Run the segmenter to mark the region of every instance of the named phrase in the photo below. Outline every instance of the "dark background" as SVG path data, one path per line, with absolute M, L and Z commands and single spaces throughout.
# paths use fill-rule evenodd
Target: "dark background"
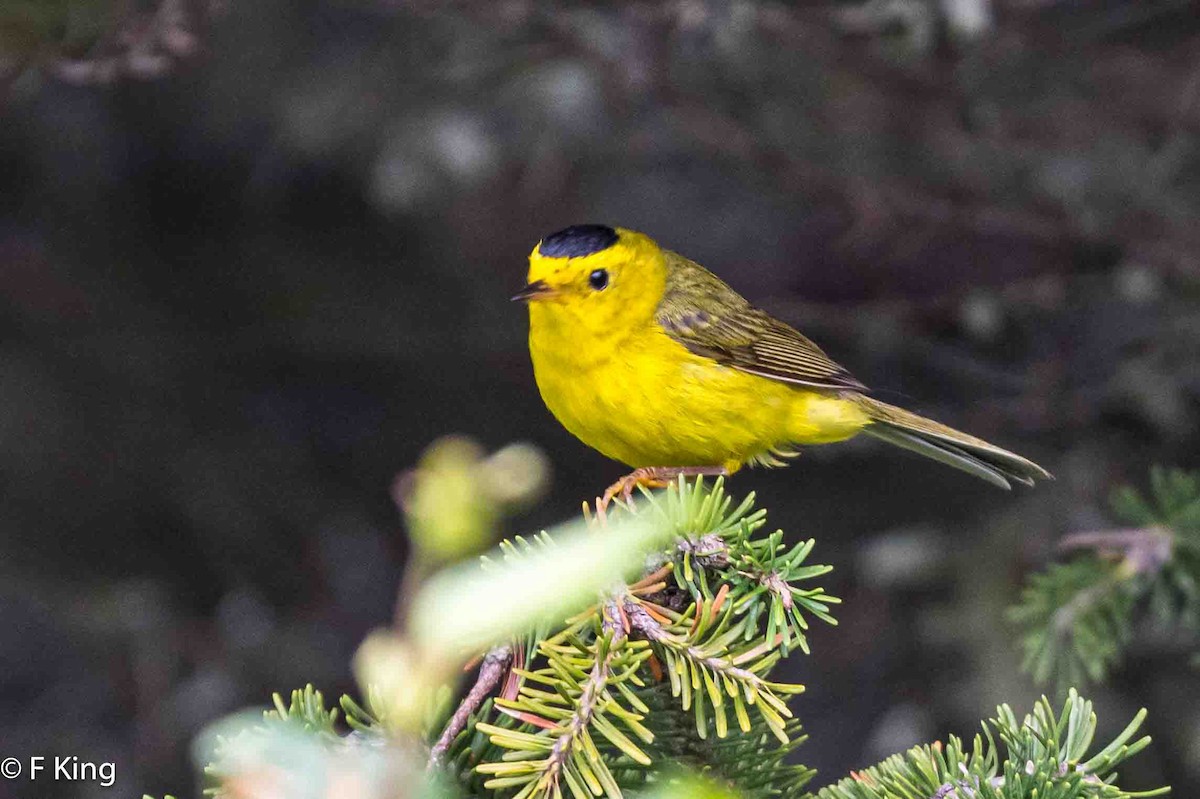
M 813 654 L 785 667 L 810 688 L 794 705 L 813 737 L 798 753 L 828 781 L 920 741 L 973 732 L 1001 700 L 1027 711 L 1040 690 L 1019 673 L 1016 635 L 1003 619 L 1025 573 L 1052 558 L 1060 535 L 1110 525 L 1105 497 L 1120 482 L 1144 484 L 1149 464 L 1200 464 L 1200 20 L 1196 3 L 1021 0 L 866 3 L 673 2 L 602 4 L 233 1 L 203 29 L 203 51 L 153 80 L 120 77 L 95 85 L 32 69 L 9 81 L 0 134 L 0 734 L 4 755 L 63 754 L 117 762 L 118 795 L 194 791 L 187 743 L 207 721 L 311 681 L 330 694 L 354 690 L 348 660 L 366 631 L 388 621 L 406 545 L 387 487 L 435 436 L 459 431 L 493 448 L 517 439 L 538 443 L 554 462 L 552 494 L 512 531 L 561 521 L 622 472 L 562 431 L 538 399 L 525 346 L 525 309 L 508 303 L 538 237 L 571 223 L 600 221 L 640 229 L 712 268 L 758 304 L 808 333 L 881 395 L 1019 451 L 1050 467 L 1058 481 L 1008 494 L 935 463 L 865 441 L 812 450 L 787 470 L 739 473 L 733 491 L 757 490 L 777 526 L 818 539 L 817 560 L 833 564 L 841 627 L 816 631 Z M 1200 684 L 1177 640 L 1147 631 L 1109 686 L 1091 690 L 1110 732 L 1145 704 L 1155 745 L 1123 770 L 1126 789 L 1173 783 L 1184 798 L 1200 783 Z M 0 796 L 72 795 L 72 785 L 0 782 Z

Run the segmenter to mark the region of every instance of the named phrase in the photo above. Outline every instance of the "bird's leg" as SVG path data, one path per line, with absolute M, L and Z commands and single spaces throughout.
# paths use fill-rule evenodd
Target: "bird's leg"
M 605 491 L 603 496 L 596 500 L 597 515 L 602 521 L 606 520 L 607 506 L 618 496 L 627 503 L 631 501 L 633 492 L 637 487 L 662 488 L 669 486 L 678 476 L 727 476 L 731 473 L 726 466 L 701 466 L 699 467 L 641 467 L 622 477 Z

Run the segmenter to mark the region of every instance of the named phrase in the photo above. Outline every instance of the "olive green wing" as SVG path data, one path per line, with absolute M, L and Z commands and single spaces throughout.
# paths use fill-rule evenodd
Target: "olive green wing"
M 824 389 L 866 391 L 866 387 L 824 353 L 817 345 L 794 329 L 752 306 L 729 286 L 699 265 L 674 253 L 666 253 L 668 269 L 666 293 L 657 310 L 657 321 L 668 335 L 694 353 L 739 370 L 784 382 Z

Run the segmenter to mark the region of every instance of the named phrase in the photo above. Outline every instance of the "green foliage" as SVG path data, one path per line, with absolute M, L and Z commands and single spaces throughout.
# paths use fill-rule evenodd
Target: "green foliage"
M 1056 799 L 1123 799 L 1166 795 L 1168 787 L 1132 794 L 1111 784 L 1116 766 L 1150 744 L 1149 736 L 1131 740 L 1146 717 L 1143 709 L 1115 739 L 1100 751 L 1089 755 L 1097 723 L 1091 704 L 1072 690 L 1058 714 L 1044 696 L 1032 713 L 1019 722 L 1007 704 L 1000 706 L 968 749 L 960 739 L 952 735 L 947 746 L 918 746 L 817 792 L 817 799 L 1030 799 L 1049 797 Z
M 643 618 L 643 632 L 656 645 L 674 696 L 680 698 L 682 710 L 694 710 L 697 734 L 707 736 L 707 718 L 713 717 L 717 738 L 725 738 L 729 730 L 728 712 L 731 706 L 739 730 L 747 733 L 751 727 L 750 712 L 756 712 L 783 744 L 788 742 L 784 719 L 793 715 L 780 695 L 799 693 L 804 687 L 768 681 L 765 677 L 780 658 L 780 649 L 759 643 L 749 644 L 744 639 L 749 620 L 745 615 L 734 624 L 735 605 L 727 604 L 723 613 L 718 611 L 718 600 L 705 600 L 695 604 L 675 623 L 661 626 L 651 618 Z M 644 610 L 634 607 L 627 610 L 632 614 L 646 614 Z
M 763 535 L 765 512 L 753 508 L 753 496 L 736 505 L 717 484 L 681 481 L 667 491 L 610 515 L 608 526 L 514 538 L 482 562 L 483 582 L 474 576 L 446 580 L 435 595 L 444 614 L 473 613 L 489 621 L 470 628 L 477 642 L 498 641 L 480 661 L 478 677 L 457 708 L 447 684 L 423 717 L 422 747 L 408 726 L 383 723 L 381 709 L 391 707 L 375 685 L 368 686 L 366 709 L 347 697 L 331 709 L 311 686 L 281 698 L 260 719 L 218 727 L 208 748 L 214 796 L 245 796 L 261 790 L 303 799 L 342 795 L 349 783 L 361 799 L 398 795 L 445 799 L 467 796 L 506 799 L 585 799 L 631 795 L 652 799 L 1127 799 L 1165 794 L 1167 789 L 1132 794 L 1114 786 L 1114 767 L 1150 743 L 1136 736 L 1144 711 L 1105 749 L 1091 753 L 1097 723 L 1090 704 L 1072 691 L 1060 713 L 1044 698 L 1023 721 L 1002 705 L 968 748 L 960 739 L 915 748 L 817 792 L 807 792 L 812 770 L 786 762 L 805 737 L 786 699 L 804 688 L 770 680 L 771 669 L 789 652 L 809 650 L 807 632 L 813 618 L 833 624 L 828 609 L 838 601 L 811 583 L 830 569 L 808 563 L 813 541 L 788 546 L 781 531 Z M 1124 563 L 1147 555 L 1132 549 L 1121 562 L 1096 558 L 1054 568 L 1038 585 L 1038 613 L 1093 614 L 1132 580 Z M 1113 605 L 1107 624 L 1076 640 L 1112 662 L 1120 651 L 1122 606 Z M 1156 477 L 1168 494 L 1155 499 L 1155 519 L 1194 520 L 1193 504 L 1179 498 L 1196 486 Z M 401 658 L 377 664 L 401 669 L 397 681 L 437 686 L 421 677 L 421 649 L 397 637 Z M 532 584 L 541 569 L 562 567 L 588 586 L 564 597 L 551 590 L 562 583 Z M 1175 618 L 1187 618 L 1188 598 L 1177 575 L 1168 581 Z M 450 652 L 449 634 L 427 634 L 435 652 Z M 479 604 L 491 595 L 493 604 L 517 604 L 519 612 Z M 425 596 L 431 626 L 438 603 Z M 641 561 L 641 573 L 628 574 L 628 564 Z M 1156 574 L 1170 572 L 1163 560 Z
M 267 724 L 279 723 L 297 725 L 307 731 L 334 736 L 338 712 L 336 708 L 325 709 L 323 694 L 309 683 L 303 690 L 292 690 L 289 704 L 285 705 L 280 694 L 276 693 L 272 696 L 274 709 L 264 712 L 264 719 Z
M 654 736 L 641 722 L 645 717 L 637 711 L 646 709 L 627 686 L 626 681 L 637 681 L 636 672 L 650 654 L 646 642 L 631 642 L 623 635 L 615 641 L 611 631 L 585 644 L 576 631 L 568 630 L 561 644 L 546 642 L 539 648 L 548 665 L 543 669 L 522 673 L 525 680 L 517 700 L 496 700 L 501 709 L 537 719 L 538 732 L 513 730 L 489 725 L 477 726 L 497 745 L 511 752 L 496 762 L 479 764 L 477 771 L 495 776 L 484 785 L 490 789 L 519 788 L 516 797 L 551 794 L 564 782 L 577 799 L 593 794 L 616 796 L 621 792 L 596 742 L 597 737 L 635 763 L 647 767 L 652 761 L 630 736 L 648 744 Z
M 1150 561 L 1149 566 L 1159 566 L 1154 578 L 1146 585 L 1146 598 L 1154 615 L 1167 624 L 1180 625 L 1194 632 L 1200 631 L 1200 472 L 1187 472 L 1180 470 L 1154 469 L 1150 476 L 1150 498 L 1146 499 L 1130 486 L 1116 491 L 1112 501 L 1113 513 L 1125 522 L 1160 534 L 1164 556 L 1159 563 L 1154 563 L 1155 552 L 1136 551 L 1131 554 L 1135 557 Z M 1144 569 L 1146 565 L 1134 563 Z
M 1030 578 L 1019 603 L 1009 614 L 1022 630 L 1023 665 L 1040 683 L 1055 681 L 1060 693 L 1069 687 L 1104 679 L 1111 668 L 1119 663 L 1141 619 L 1195 634 L 1200 632 L 1200 473 L 1158 469 L 1152 471 L 1149 497 L 1127 487 L 1115 493 L 1112 504 L 1114 516 L 1131 528 L 1075 535 L 1063 542 L 1067 548 L 1089 550 Z
M 301 690 L 292 690 L 287 705 L 279 693 L 272 695 L 273 709 L 263 712 L 263 727 L 270 730 L 278 725 L 295 727 L 339 741 L 345 732 L 338 725 L 339 707 L 326 708 L 323 694 L 310 684 Z M 339 703 L 342 716 L 350 731 L 366 735 L 382 735 L 383 731 L 374 715 L 362 707 L 349 696 L 342 696 Z
M 783 745 L 761 717 L 753 718 L 748 732 L 720 738 L 715 734 L 714 723 L 711 719 L 705 735 L 698 733 L 691 712 L 682 710 L 667 686 L 657 685 L 638 693 L 649 709 L 646 722 L 655 735 L 654 743 L 646 750 L 656 762 L 674 762 L 685 768 L 689 774 L 700 775 L 717 785 L 736 786 L 737 795 L 749 799 L 768 799 L 772 797 L 795 799 L 810 796 L 804 789 L 816 772 L 806 766 L 786 763 L 785 759 L 807 739 L 798 720 L 790 719 L 784 724 L 789 743 Z
M 1032 575 L 1022 597 L 1022 604 L 1010 613 L 1013 619 L 1027 627 L 1023 642 L 1025 654 L 1023 666 L 1040 684 L 1055 678 L 1060 689 L 1103 679 L 1109 668 L 1118 662 L 1131 635 L 1132 620 L 1139 590 L 1132 580 L 1123 578 L 1117 565 L 1090 555 L 1065 564 L 1053 564 L 1044 573 Z
M 663 773 L 653 786 L 639 795 L 646 799 L 739 799 L 740 794 L 727 785 L 712 781 L 696 773 L 677 770 Z
M 777 636 L 782 636 L 779 646 L 782 656 L 788 656 L 794 639 L 805 654 L 809 654 L 806 632 L 809 627 L 805 612 L 828 623 L 837 624 L 829 612 L 829 605 L 841 602 L 819 587 L 801 588 L 794 584 L 813 580 L 833 570 L 829 565 L 804 565 L 816 542 L 811 539 L 788 549 L 781 529 L 759 539 L 754 536 L 766 523 L 766 510 L 755 510 L 753 492 L 735 509 L 719 483 L 711 493 L 705 492 L 701 481 L 689 485 L 681 479 L 673 489 L 660 496 L 646 494 L 655 518 L 675 531 L 678 541 L 673 558 L 676 585 L 689 591 L 694 600 L 711 602 L 714 598 L 712 583 L 715 577 L 731 589 L 725 600 L 739 616 L 747 616 L 742 632 L 748 641 L 760 630 L 772 649 Z
M 645 515 L 657 529 L 669 531 L 664 552 L 652 560 L 642 580 L 610 589 L 593 607 L 568 621 L 562 630 L 536 643 L 537 669 L 518 669 L 519 685 L 515 698 L 495 700 L 495 708 L 520 720 L 518 727 L 476 724 L 505 755 L 476 765 L 476 771 L 490 776 L 483 787 L 495 791 L 514 790 L 516 799 L 556 796 L 621 796 L 621 785 L 647 780 L 654 772 L 654 732 L 646 725 L 649 707 L 642 695 L 664 681 L 681 712 L 690 714 L 696 737 L 726 739 L 734 729 L 741 734 L 770 732 L 781 748 L 789 745 L 791 711 L 783 698 L 804 688 L 768 680 L 768 674 L 794 640 L 807 652 L 808 615 L 832 622 L 827 609 L 836 601 L 821 589 L 797 585 L 828 573 L 829 567 L 804 565 L 813 542 L 788 548 L 780 531 L 759 539 L 753 534 L 765 524 L 765 512 L 753 510 L 753 496 L 734 507 L 720 480 L 708 491 L 701 478 L 690 484 L 682 479 L 661 496 L 647 495 L 647 502 L 622 513 Z M 670 583 L 682 590 L 686 606 L 675 611 L 667 589 Z M 521 549 L 511 545 L 501 549 L 510 558 Z
M 233 795 L 227 786 L 241 782 L 256 784 L 266 779 L 263 775 L 286 773 L 288 777 L 313 786 L 314 795 L 321 795 L 318 786 L 343 768 L 351 768 L 375 775 L 376 780 L 384 779 L 390 768 L 388 755 L 377 744 L 385 733 L 371 714 L 348 697 L 341 698 L 341 708 L 326 708 L 324 696 L 310 684 L 303 689 L 292 691 L 288 703 L 278 693 L 273 696 L 273 708 L 264 712 L 258 721 L 236 717 L 226 721 L 210 732 L 199 748 L 208 750 L 205 773 L 210 783 L 204 794 L 216 797 Z M 344 714 L 345 726 L 339 723 L 339 714 Z

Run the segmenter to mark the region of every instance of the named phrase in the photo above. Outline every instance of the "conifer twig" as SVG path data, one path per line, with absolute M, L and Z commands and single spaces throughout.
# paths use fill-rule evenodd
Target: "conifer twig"
M 602 657 L 597 658 L 584 684 L 573 714 L 570 718 L 565 732 L 555 740 L 547 759 L 547 767 L 542 780 L 545 785 L 557 785 L 560 776 L 596 712 L 597 705 L 602 699 L 609 680 L 615 647 L 608 646 Z M 611 643 L 615 644 L 625 639 L 628 632 L 625 614 L 616 602 L 609 600 L 604 605 L 602 628 L 611 638 Z M 556 789 L 553 795 L 560 795 Z
M 651 642 L 666 646 L 720 674 L 757 685 L 767 682 L 753 672 L 733 665 L 731 660 L 706 654 L 701 648 L 668 631 L 656 620 L 650 614 L 642 604 L 631 599 L 627 599 L 624 604 L 624 610 L 630 621 L 631 627 Z
M 627 559 L 622 571 L 595 581 L 549 613 L 543 598 L 538 615 L 488 630 L 492 638 L 474 638 L 470 650 L 516 635 L 479 658 L 478 675 L 430 750 L 427 770 L 446 769 L 445 795 L 539 799 L 619 799 L 626 791 L 678 787 L 661 798 L 704 796 L 709 785 L 752 799 L 799 795 L 813 772 L 784 760 L 805 737 L 785 700 L 805 687 L 769 681 L 770 670 L 786 655 L 790 623 L 808 629 L 801 613 L 832 622 L 827 606 L 838 600 L 802 583 L 828 573 L 829 566 L 805 563 L 814 542 L 786 545 L 782 530 L 752 539 L 764 520 L 748 500 L 730 513 L 731 502 L 718 492 L 700 493 L 699 482 L 669 494 L 664 515 L 671 534 L 689 530 L 688 548 L 664 535 L 655 541 L 659 557 L 648 565 L 643 551 Z M 1092 704 L 1072 689 L 1060 710 L 1044 697 L 1023 720 L 1002 704 L 970 745 L 953 734 L 943 743 L 915 747 L 806 796 L 813 799 L 1026 799 L 1030 796 L 1083 799 L 1163 796 L 1170 788 L 1131 792 L 1116 788 L 1114 767 L 1149 746 L 1149 736 L 1135 737 L 1147 714 L 1143 709 L 1107 747 L 1092 750 L 1097 723 Z M 221 746 L 207 772 L 220 782 L 221 795 L 236 793 L 262 773 L 291 775 L 301 734 L 317 733 L 321 742 L 301 751 L 323 760 L 323 770 L 356 777 L 395 767 L 385 747 L 362 747 L 361 735 L 410 747 L 415 730 L 386 724 L 388 705 L 370 713 L 345 696 L 340 705 L 353 732 L 342 736 L 336 727 L 338 710 L 325 708 L 322 695 L 310 687 L 293 693 L 288 706 L 279 695 L 262 725 L 218 737 Z M 1117 564 L 1111 556 L 1082 559 L 1089 571 L 1056 576 L 1056 591 L 1034 605 L 1040 627 L 1055 626 L 1054 612 L 1079 603 L 1072 644 L 1093 614 L 1107 624 L 1106 606 L 1124 614 L 1123 591 L 1106 605 L 1099 591 L 1138 582 L 1134 565 Z M 1191 558 L 1200 547 L 1182 537 L 1200 517 L 1200 486 L 1187 481 L 1168 502 L 1161 529 L 1177 535 L 1176 557 Z M 501 545 L 501 558 L 488 558 L 488 572 L 510 568 L 500 585 L 533 586 L 523 558 L 555 544 L 543 533 L 531 541 L 520 537 Z M 1125 535 L 1084 537 L 1078 545 L 1133 558 L 1151 542 L 1153 517 L 1134 519 Z M 634 594 L 669 583 L 690 602 L 683 612 L 661 609 Z M 402 763 L 398 778 L 366 791 L 354 788 L 363 799 L 382 799 L 412 792 L 414 774 Z M 676 775 L 679 762 L 700 766 L 703 783 Z M 549 562 L 594 567 L 597 557 L 579 558 L 563 543 L 571 557 Z M 640 561 L 649 573 L 630 586 L 620 582 Z M 1097 635 L 1084 630 L 1084 645 L 1094 647 L 1110 629 L 1104 626 Z M 394 662 L 407 679 L 420 676 L 402 656 Z M 1159 569 L 1167 579 L 1183 567 L 1174 559 Z M 721 555 L 720 566 L 703 565 L 702 560 Z
M 1082 532 L 1071 534 L 1063 538 L 1058 548 L 1064 551 L 1091 549 L 1101 554 L 1123 554 L 1126 565 L 1137 574 L 1155 574 L 1172 558 L 1174 541 L 1171 531 L 1157 525 L 1144 527 Z
M 710 533 L 694 539 L 683 537 L 677 543 L 677 549 L 681 552 L 686 553 L 690 552 L 698 565 L 707 568 L 723 568 L 729 564 L 728 544 L 718 535 Z
M 429 764 L 431 768 L 439 765 L 449 747 L 465 727 L 469 718 L 482 704 L 488 695 L 494 690 L 506 673 L 513 658 L 513 648 L 510 644 L 492 648 L 483 658 L 475 684 L 461 702 L 437 741 L 430 750 Z

